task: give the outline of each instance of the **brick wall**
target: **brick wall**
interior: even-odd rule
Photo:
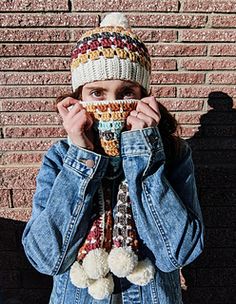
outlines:
[[[189,286],[188,291],[184,292],[185,304],[226,304],[235,302],[236,263],[235,252],[235,204],[236,192],[235,188],[236,146],[235,135],[236,59],[236,0],[208,0],[164,0],[160,1],[146,0],[108,0],[52,0],[2,0],[0,7],[0,61],[0,109],[1,113],[0,156],[0,299],[4,296],[5,303],[46,304],[51,286],[51,279],[35,272],[26,260],[20,242],[21,235],[24,225],[31,213],[31,200],[35,185],[35,178],[43,153],[56,140],[65,136],[60,119],[54,108],[55,97],[70,90],[70,77],[69,66],[71,49],[83,30],[96,26],[107,11],[124,11],[129,18],[131,25],[146,43],[151,54],[153,67],[152,82],[153,92],[164,105],[175,115],[182,127],[181,135],[188,140],[193,150],[199,192],[206,228],[206,249],[200,258],[184,270]]]

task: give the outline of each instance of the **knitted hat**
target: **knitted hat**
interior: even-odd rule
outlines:
[[[149,93],[151,66],[150,56],[144,43],[132,31],[129,27],[128,22],[124,15],[121,13],[112,13],[107,15],[101,23],[99,27],[86,32],[81,37],[72,53],[71,71],[72,73],[72,86],[74,91],[81,86],[96,81],[116,79],[133,81],[139,84]]]

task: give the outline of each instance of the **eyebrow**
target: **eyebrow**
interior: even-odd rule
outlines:
[[[101,86],[87,86],[86,89],[89,90],[94,89],[98,89],[106,91],[109,90]],[[138,87],[138,85],[134,84],[130,83],[132,84],[125,84],[127,85],[120,87],[122,88],[117,88],[119,91],[119,89],[123,90],[129,88]]]

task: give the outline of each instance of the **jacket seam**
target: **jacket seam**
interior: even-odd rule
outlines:
[[[173,266],[177,268],[181,267],[181,266],[176,260],[171,251],[171,246],[166,234],[163,228],[157,212],[156,211],[153,205],[149,196],[149,193],[146,188],[146,186],[143,182],[143,187],[145,195],[147,199],[149,209],[151,214],[158,229],[159,230],[166,247],[167,253],[170,261]]]

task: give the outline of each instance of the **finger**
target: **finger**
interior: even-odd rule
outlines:
[[[148,96],[150,97],[146,97],[142,99],[141,100],[141,101],[147,104],[160,116],[160,112],[159,108],[158,103],[155,98],[154,96]]]
[[[91,116],[87,113],[85,109],[83,109],[78,112],[72,117],[67,116],[66,120],[64,122],[64,126],[68,128],[72,129],[75,131],[82,132],[82,134],[84,130],[87,130],[91,128],[93,124],[93,120]]]
[[[69,111],[68,112],[68,118],[71,119],[73,117],[82,110],[84,109],[82,106],[82,104],[81,106],[77,100],[77,103],[72,106],[71,107]]]
[[[160,117],[159,112],[157,112],[149,105],[151,104],[147,104],[141,101],[137,104],[136,111],[144,114],[151,117],[153,119],[158,123],[159,123]]]
[[[57,104],[57,107],[60,114],[63,119],[68,113],[67,107],[68,109],[68,107],[77,103],[78,103],[78,100],[75,99],[70,97],[67,97]]]
[[[139,119],[136,117],[129,115],[127,118],[126,122],[128,129],[136,130],[138,129],[142,129],[148,126],[146,124],[144,120]]]
[[[159,121],[157,121],[153,118],[152,117],[145,114],[141,112],[138,112],[135,118],[143,121],[147,127],[155,126],[158,125]]]

